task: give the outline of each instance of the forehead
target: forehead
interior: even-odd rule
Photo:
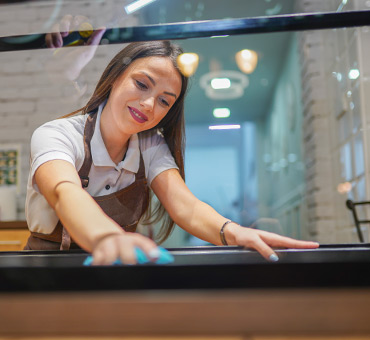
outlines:
[[[168,82],[172,80],[175,83],[179,83],[181,87],[181,77],[178,70],[174,66],[172,62],[169,58],[165,57],[148,57],[144,58],[141,58],[134,61],[130,64],[123,74],[123,76],[133,73],[143,73],[148,75],[152,77],[156,82],[160,82],[162,80]]]
[[[164,67],[167,68],[171,67],[171,71],[173,71],[174,67],[172,62],[169,57],[152,56],[154,57],[149,57],[141,58],[134,60],[128,67],[128,69],[132,69],[144,67],[152,68],[160,70]]]

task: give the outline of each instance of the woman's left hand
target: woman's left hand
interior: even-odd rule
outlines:
[[[306,241],[302,241],[283,236],[273,233],[241,226],[235,223],[229,223],[225,228],[225,234],[227,242],[231,245],[233,244],[257,250],[263,257],[270,261],[278,261],[278,256],[271,247],[282,248],[311,249],[317,248],[320,245],[316,242]]]

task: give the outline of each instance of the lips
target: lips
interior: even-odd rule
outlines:
[[[140,123],[144,123],[144,122],[148,121],[148,117],[144,114],[138,110],[132,107],[128,107],[130,113],[134,120]]]

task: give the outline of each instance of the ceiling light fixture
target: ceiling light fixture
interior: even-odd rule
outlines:
[[[195,53],[182,53],[184,54],[180,54],[177,58],[177,63],[179,68],[181,72],[184,76],[189,77],[194,74],[198,66],[199,60],[199,56]]]
[[[199,81],[201,86],[205,91],[206,96],[211,99],[218,100],[223,100],[240,98],[244,93],[244,89],[248,86],[249,82],[248,77],[244,74],[240,72],[236,71],[231,71],[225,70],[223,71],[218,71],[210,72],[201,76]],[[220,83],[225,82],[225,87],[219,88],[215,88],[216,84],[218,84],[218,80],[212,83],[214,79],[226,79],[230,82],[228,88],[226,85],[227,81],[224,80]]]
[[[240,129],[240,125],[237,124],[233,125],[229,124],[231,125],[217,125],[209,126],[209,130],[219,130],[236,129]]]
[[[213,116],[216,118],[228,118],[230,115],[230,109],[228,108],[215,108],[213,111]]]
[[[211,80],[211,87],[214,89],[226,89],[230,88],[231,84],[231,82],[229,78],[215,78]]]
[[[130,14],[153,2],[157,0],[137,0],[128,5],[124,7],[127,14]]]
[[[258,59],[258,55],[255,51],[247,49],[240,50],[242,51],[237,52],[235,56],[236,62],[240,70],[245,73],[248,74],[252,73],[255,69],[257,65]]]

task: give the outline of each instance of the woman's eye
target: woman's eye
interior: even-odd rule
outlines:
[[[147,89],[147,86],[143,83],[139,81],[136,80],[136,82],[137,86],[141,89]]]
[[[169,103],[164,99],[160,99],[160,101],[163,105],[168,107],[169,105]]]

